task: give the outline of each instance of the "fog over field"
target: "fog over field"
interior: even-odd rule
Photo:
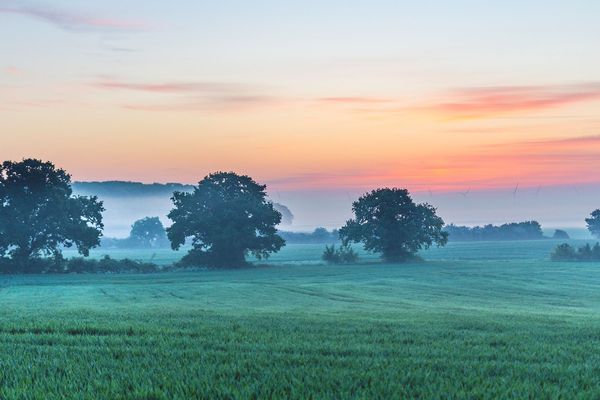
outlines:
[[[412,194],[415,201],[429,203],[435,206],[446,223],[471,226],[489,224],[500,224],[513,221],[538,220],[547,232],[555,228],[566,228],[573,238],[589,238],[584,219],[590,212],[600,206],[600,186],[594,185],[559,186],[524,188],[515,187],[502,190],[471,190],[463,192],[441,192],[417,191]],[[172,207],[171,196],[174,190],[191,191],[193,186],[181,184],[156,184],[96,182],[79,182],[74,184],[75,194],[98,195],[104,202],[105,237],[127,237],[133,221],[149,216],[159,216],[165,225],[170,225],[167,215]],[[287,206],[293,215],[292,223],[282,223],[280,229],[296,231],[310,231],[317,227],[332,229],[341,227],[351,216],[351,203],[367,190],[352,189],[341,191],[270,191],[271,201]]]

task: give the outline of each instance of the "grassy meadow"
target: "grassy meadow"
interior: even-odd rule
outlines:
[[[402,265],[379,264],[373,256],[362,254],[361,265],[327,266],[320,263],[321,245],[291,245],[261,265],[253,269],[122,275],[0,276],[0,399],[75,399],[304,398],[600,398],[600,263],[550,263],[548,254],[558,242],[547,240],[528,242],[451,243],[445,248],[422,252],[425,262]],[[112,258],[125,257],[168,264],[183,254],[166,251],[110,251]],[[107,251],[98,250],[91,256],[99,257]]]

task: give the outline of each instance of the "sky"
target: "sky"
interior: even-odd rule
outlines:
[[[211,171],[223,170],[244,173],[269,186],[270,193],[300,204],[309,197],[317,205],[334,194],[340,198],[356,197],[359,192],[382,186],[405,187],[420,196],[438,195],[459,200],[467,193],[504,191],[510,194],[515,187],[539,192],[539,188],[600,188],[600,43],[600,2],[594,0],[552,1],[351,1],[156,1],[0,1],[0,159],[43,158],[69,171],[75,180],[122,180],[194,183]],[[567,212],[565,200],[547,213]],[[492,209],[478,219],[493,217]]]

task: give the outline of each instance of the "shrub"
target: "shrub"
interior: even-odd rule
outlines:
[[[147,273],[160,271],[161,268],[155,264],[128,259],[116,260],[106,256],[100,260],[88,259],[81,257],[66,259],[59,256],[51,258],[35,258],[30,260],[24,268],[22,263],[5,257],[0,259],[0,273],[17,274],[33,274],[56,273]]]
[[[600,261],[600,243],[596,243],[593,247],[588,244],[577,249],[567,243],[563,243],[556,247],[551,255],[551,261]]]
[[[329,264],[348,264],[356,262],[358,259],[358,254],[354,251],[350,245],[341,245],[337,249],[333,243],[331,246],[326,246],[324,252],[321,259]]]

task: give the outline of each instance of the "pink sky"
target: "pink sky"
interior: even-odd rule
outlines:
[[[231,170],[249,174],[276,190],[305,191],[329,189],[360,190],[381,186],[403,186],[415,191],[446,192],[524,186],[600,183],[596,173],[600,167],[600,72],[598,3],[548,1],[542,10],[531,2],[506,2],[494,5],[436,2],[434,6],[377,1],[370,5],[338,2],[282,7],[273,1],[258,1],[252,7],[239,3],[235,13],[223,5],[149,2],[143,8],[110,0],[93,6],[65,0],[49,3],[0,0],[0,35],[14,39],[4,44],[0,65],[0,159],[35,157],[51,160],[70,171],[77,180],[134,180],[146,182],[196,182],[212,170]]]

